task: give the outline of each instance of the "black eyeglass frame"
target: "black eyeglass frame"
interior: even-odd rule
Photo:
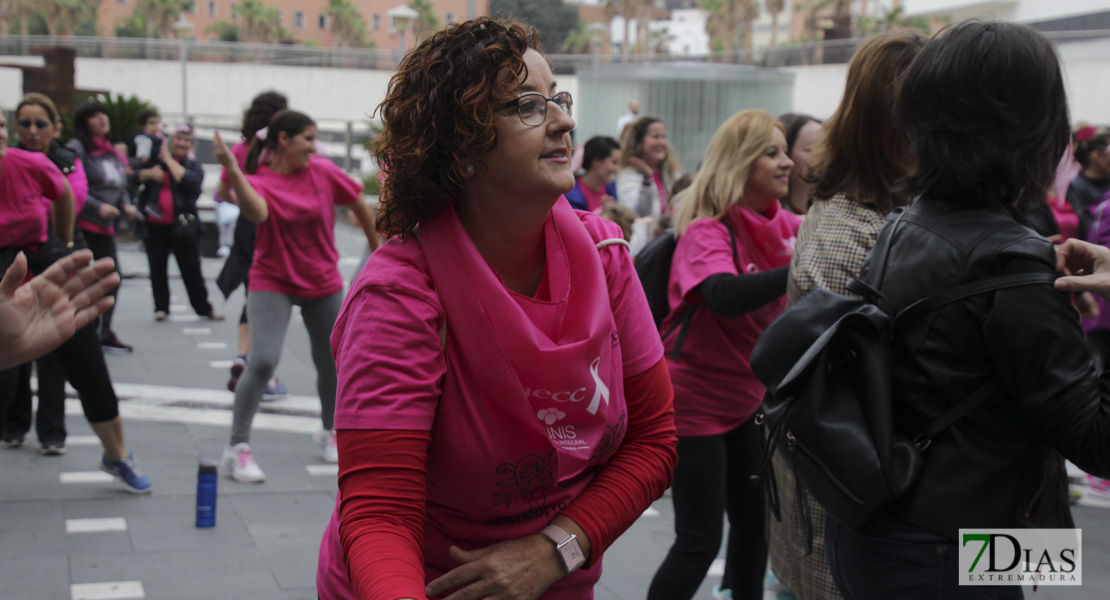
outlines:
[[[495,107],[495,111],[499,111],[511,108],[516,108],[518,116],[521,120],[522,124],[532,127],[538,126],[545,122],[548,102],[553,103],[569,116],[572,114],[573,104],[574,104],[573,97],[568,91],[560,91],[550,98],[545,96],[539,92],[527,92],[518,96],[514,99]],[[537,96],[545,100],[539,112],[541,119],[538,123],[531,124],[527,122],[519,110],[521,100],[531,96]],[[555,99],[564,96],[567,98],[566,109]]]
[[[51,127],[52,125],[48,120],[39,120],[21,119],[16,121],[16,125],[20,128],[29,130],[32,124],[33,125],[40,130],[44,130]]]

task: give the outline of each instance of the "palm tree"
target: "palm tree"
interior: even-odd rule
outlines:
[[[281,14],[279,9],[262,3],[261,0],[243,0],[238,9],[238,15],[241,20],[240,33],[242,41],[261,43],[276,43],[288,36],[281,24]]]
[[[366,30],[365,21],[361,13],[351,4],[350,0],[329,0],[326,11],[333,39],[333,44],[338,47],[363,47],[367,44],[365,40]]]
[[[767,9],[771,16],[772,20],[772,25],[770,43],[770,47],[773,48],[776,46],[779,27],[779,16],[786,6],[785,0],[765,0]]]
[[[0,0],[0,34],[6,34],[12,22],[18,23],[20,35],[28,35],[28,23],[33,18],[37,11],[37,2],[34,0]]]
[[[415,20],[412,27],[416,37],[416,43],[418,44],[424,39],[441,28],[440,22],[434,11],[434,8],[428,0],[409,0],[407,3],[408,6],[419,13],[419,17]]]
[[[746,6],[751,0],[701,0],[701,7],[709,13],[706,22],[706,32],[710,38],[711,50],[730,51],[734,50],[741,31],[746,13]]]
[[[148,38],[158,37],[163,38],[172,37],[172,25],[182,13],[191,10],[194,4],[193,0],[141,0],[136,6],[135,13],[140,16],[146,24]]]

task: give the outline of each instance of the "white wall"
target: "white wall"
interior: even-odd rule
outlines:
[[[381,71],[334,69],[247,64],[190,63],[189,68],[189,107],[192,114],[226,122],[231,130],[237,126],[242,110],[260,90],[275,89],[288,95],[291,105],[310,114],[325,126],[338,127],[340,121],[363,122],[384,96],[390,72]],[[170,122],[181,109],[180,67],[175,62],[99,59],[77,59],[77,84],[80,88],[103,89],[114,93],[135,94],[156,104]],[[1110,52],[1103,52],[1092,46],[1069,45],[1061,52],[1065,68],[1072,119],[1110,125]],[[826,118],[836,109],[843,94],[847,65],[817,65],[785,68],[796,76],[792,107],[783,107],[782,112],[792,110]],[[0,68],[0,106],[11,110],[19,100],[23,77],[18,69]],[[578,91],[577,77],[560,74],[559,86],[575,95]],[[0,57],[0,63],[16,63],[19,57]]]
[[[1021,22],[1039,21],[1105,11],[1109,8],[1105,0],[993,0],[903,0],[907,16],[928,15],[952,15],[959,19],[971,17],[990,17]]]

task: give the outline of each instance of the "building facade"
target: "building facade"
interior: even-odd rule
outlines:
[[[282,26],[289,32],[296,43],[317,43],[323,46],[332,46],[334,42],[328,8],[329,0],[262,0],[263,4],[277,8],[280,12]],[[401,36],[391,22],[388,11],[404,4],[404,0],[349,0],[362,16],[366,26],[366,40],[374,42],[375,48],[387,50],[400,48]],[[214,40],[216,35],[211,28],[219,22],[239,24],[238,6],[242,0],[194,0],[194,8],[183,16],[195,26],[189,37]],[[489,0],[429,0],[441,26],[479,16],[489,14]],[[132,17],[140,0],[102,0],[98,16],[98,28],[102,36],[113,36],[118,23]],[[414,47],[416,37],[409,30],[404,38],[406,48]]]

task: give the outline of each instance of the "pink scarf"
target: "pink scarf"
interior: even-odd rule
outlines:
[[[109,140],[97,137],[92,137],[93,150],[88,153],[91,157],[98,157],[110,153],[115,155],[129,172],[127,157],[118,150],[114,146]]]
[[[736,236],[742,240],[746,238],[765,264],[759,266],[764,269],[771,269],[788,265],[792,257],[800,220],[789,211],[782,209],[780,203],[774,201],[766,213],[762,214],[742,206],[735,207],[726,217],[736,229]]]
[[[436,418],[463,419],[478,423],[467,430],[456,429],[448,439],[435,439],[442,449],[457,445],[464,456],[475,446],[507,435],[512,451],[500,456],[494,451],[489,464],[474,461],[475,474],[498,468],[498,461],[515,462],[522,454],[544,459],[527,467],[530,479],[504,489],[508,516],[521,510],[511,500],[514,494],[538,508],[541,498],[573,493],[589,481],[580,475],[589,467],[606,462],[623,437],[625,420],[622,365],[604,269],[593,239],[565,199],[559,199],[545,223],[546,255],[545,275],[550,293],[550,301],[515,298],[474,246],[452,206],[420,225],[419,239],[427,257],[430,273],[445,310],[448,332],[445,347],[450,372]],[[559,436],[572,426],[574,444],[568,444]],[[448,391],[457,384],[461,391],[448,406]],[[519,477],[526,466],[517,463]]]

